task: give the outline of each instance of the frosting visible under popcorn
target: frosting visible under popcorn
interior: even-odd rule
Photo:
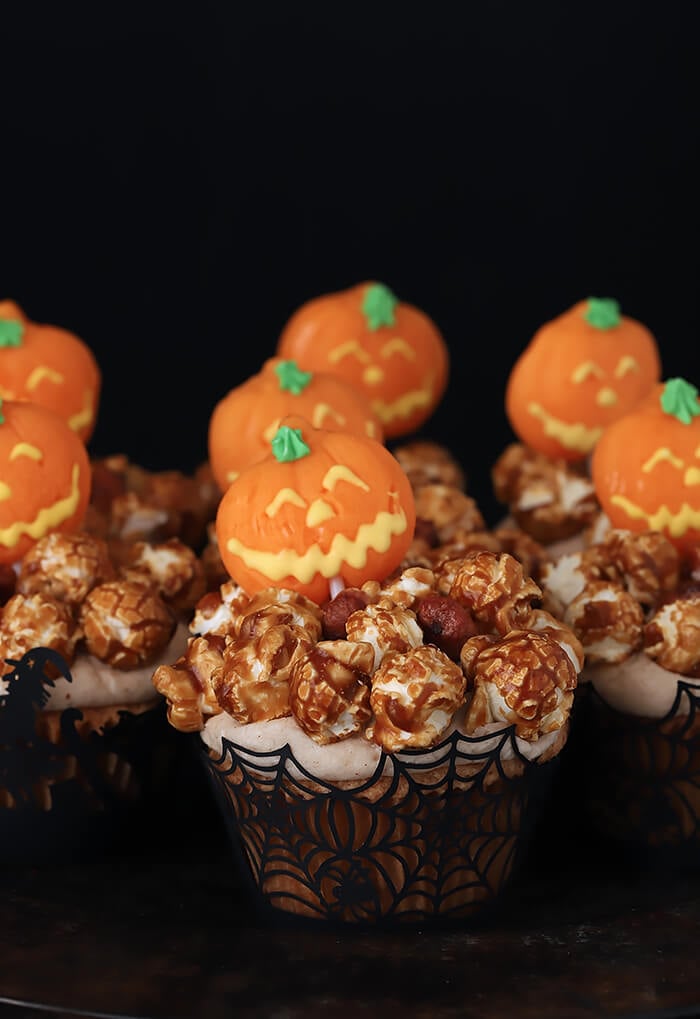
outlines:
[[[375,776],[382,759],[382,750],[378,745],[358,735],[329,745],[320,745],[307,736],[291,716],[263,723],[241,725],[226,714],[220,714],[208,720],[201,732],[201,738],[214,754],[221,755],[223,751],[222,739],[227,739],[239,746],[258,754],[274,754],[288,746],[297,764],[321,780],[332,783],[342,781],[362,783]],[[535,760],[547,754],[561,736],[561,732],[551,732],[530,743],[515,736],[513,740],[518,754],[528,760]],[[493,733],[502,733],[504,723],[492,723],[474,731],[469,738],[479,740],[479,752],[485,756],[499,745],[500,737],[487,738]],[[420,758],[421,771],[433,761],[438,762],[443,754],[424,749]],[[462,728],[463,718],[457,714],[443,738]],[[503,760],[515,756],[510,741],[503,745],[501,753]],[[391,774],[393,770],[391,756],[385,756],[383,774]],[[473,745],[465,741],[464,750],[473,752]],[[288,767],[293,775],[295,767],[290,761]]]
[[[62,710],[67,707],[83,708],[148,702],[157,700],[151,680],[154,668],[182,653],[188,637],[186,625],[180,623],[170,642],[153,661],[127,671],[114,669],[92,655],[80,654],[70,667],[72,683],[61,677],[55,679],[44,710]]]

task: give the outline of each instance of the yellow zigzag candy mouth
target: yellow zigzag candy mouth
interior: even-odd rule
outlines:
[[[79,484],[80,470],[78,464],[74,464],[72,470],[71,490],[68,495],[58,500],[51,505],[40,509],[33,521],[18,521],[0,531],[0,543],[7,548],[15,547],[24,533],[34,539],[40,538],[50,530],[57,527],[75,513],[80,499],[80,489]]]
[[[382,555],[391,546],[392,538],[405,533],[408,523],[403,508],[399,508],[396,512],[380,511],[371,523],[361,524],[354,539],[338,533],[334,535],[329,550],[325,553],[316,542],[301,555],[291,548],[272,552],[257,550],[246,546],[236,538],[229,538],[226,545],[229,552],[239,557],[247,567],[256,571],[276,582],[290,575],[302,583],[309,583],[318,573],[326,579],[342,575],[344,564],[358,570],[366,565],[368,551],[374,551]]]
[[[646,522],[650,530],[665,531],[672,537],[680,538],[689,530],[700,529],[700,510],[695,510],[686,503],[683,503],[679,511],[674,514],[667,506],[662,505],[653,513],[648,513],[635,503],[621,495],[612,495],[611,503],[619,507],[633,520],[642,520]]]
[[[567,449],[575,450],[584,454],[591,451],[600,438],[603,432],[603,427],[589,428],[582,423],[569,424],[547,413],[541,405],[532,401],[528,406],[528,412],[542,423],[545,435],[558,441]]]

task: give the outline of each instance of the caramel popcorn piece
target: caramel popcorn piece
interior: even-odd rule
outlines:
[[[646,624],[644,631],[644,651],[661,667],[682,675],[696,678],[700,676],[700,593],[693,593],[688,596],[680,596],[665,603],[656,611]]]
[[[563,620],[575,633],[582,642],[587,664],[620,663],[641,647],[643,638],[644,614],[640,605],[622,586],[608,581],[595,581],[588,584],[578,596],[574,598],[564,612]]]
[[[409,649],[417,647],[423,643],[423,634],[413,611],[386,603],[378,602],[355,612],[347,618],[346,627],[348,641],[370,643],[374,650],[374,671],[388,652],[406,653]]]
[[[322,610],[315,602],[298,592],[288,589],[271,587],[258,592],[243,608],[240,619],[234,622],[236,635],[242,638],[258,636],[271,625],[289,625],[303,630],[310,641],[317,641],[322,635]]]
[[[194,551],[178,538],[171,538],[162,543],[135,542],[129,551],[127,563],[121,566],[120,573],[124,578],[152,584],[165,602],[179,616],[189,615],[205,592],[204,570]]]
[[[362,590],[371,596],[371,600],[375,602],[382,598],[388,598],[392,603],[400,607],[413,609],[420,600],[435,591],[435,576],[432,570],[419,567],[410,567],[403,570],[399,576],[381,585],[376,582],[369,581],[363,585]]]
[[[474,692],[467,709],[465,725],[468,734],[489,724],[501,722],[515,725],[516,736],[532,743],[541,736],[559,729],[566,723],[573,703],[573,692],[577,684],[577,673],[569,657],[555,641],[545,634],[527,630],[514,630],[501,639],[486,646],[480,636],[473,639],[480,643],[474,655],[466,643],[463,656],[463,668],[468,667],[467,677],[473,685]]]
[[[367,736],[389,753],[408,748],[426,748],[436,743],[450,725],[454,714],[464,701],[466,682],[462,669],[437,648],[429,645],[421,645],[407,652],[388,654],[373,676],[370,697],[374,720],[367,731]]]
[[[95,586],[114,578],[115,570],[110,558],[106,541],[86,533],[67,533],[52,532],[41,538],[27,552],[22,559],[17,579],[17,591],[24,594],[41,593],[49,599],[65,602],[75,609]]]
[[[143,497],[134,492],[128,492],[116,497],[112,503],[110,515],[110,536],[125,542],[163,540],[172,535],[172,528],[169,524],[169,516],[166,509],[149,504]]]
[[[550,557],[543,545],[520,528],[503,526],[495,527],[492,533],[498,545],[497,551],[506,552],[513,556],[522,564],[524,573],[538,582],[544,568],[550,561]]]
[[[290,673],[295,661],[309,650],[312,645],[304,631],[295,626],[273,625],[257,636],[247,639],[227,639],[223,654],[223,665],[221,673],[217,675],[217,699],[221,707],[241,723],[259,722],[289,715],[291,711],[289,700],[289,683]]]
[[[585,656],[583,645],[573,630],[559,619],[544,609],[535,609],[524,619],[522,628],[542,633],[557,643],[568,656],[577,674],[581,672],[584,664]]]
[[[42,592],[27,594],[15,593],[0,610],[0,674],[5,674],[13,668],[5,663],[7,659],[19,660],[27,651],[37,647],[49,647],[62,655],[69,666],[74,661],[76,644],[80,637],[80,631],[68,605],[49,598]]]
[[[394,448],[393,454],[399,462],[414,490],[426,484],[443,484],[464,490],[466,486],[466,479],[462,468],[447,448],[437,443],[425,440],[417,440],[412,442],[405,443]]]
[[[557,560],[544,565],[541,574],[542,596],[543,606],[555,616],[561,617],[570,603],[582,593],[588,584],[607,579],[617,583],[621,578],[606,555],[601,552],[600,545],[593,548],[560,556]]]
[[[483,517],[475,501],[458,488],[442,484],[423,485],[415,491],[415,502],[416,518],[432,522],[439,544],[449,541],[457,531],[471,532],[484,530],[486,525]]]
[[[246,607],[250,601],[250,596],[238,585],[230,579],[217,590],[208,592],[200,598],[195,607],[195,611],[189,626],[190,633],[204,635],[235,636]]]
[[[162,664],[155,669],[152,679],[155,689],[166,699],[168,720],[178,731],[189,732],[201,731],[207,718],[220,713],[221,709],[216,696],[216,689],[223,664],[223,638],[194,637],[189,639],[185,652],[173,665]]]
[[[662,533],[653,531],[635,533],[620,529],[611,529],[600,544],[601,554],[607,554],[630,594],[644,606],[649,607],[654,605],[662,594],[677,588],[680,577],[681,562],[678,550]]]
[[[363,731],[373,715],[370,706],[370,676],[374,663],[374,649],[368,644],[336,640],[319,642],[294,662],[290,673],[289,690],[289,701],[292,713],[300,727],[316,742],[323,745],[339,741]]]
[[[173,635],[176,624],[175,618],[158,594],[149,585],[127,580],[112,580],[91,589],[80,608],[80,619],[88,651],[107,664],[118,669],[127,670],[147,663],[166,647]]]
[[[575,535],[591,524],[600,509],[592,481],[584,475],[578,465],[567,463],[563,458],[551,459],[519,443],[513,443],[504,450],[492,469],[492,481],[497,499],[508,506],[512,516],[520,527],[539,542],[546,545]]]
[[[531,611],[533,601],[541,598],[541,590],[532,578],[525,576],[521,563],[508,553],[495,554],[487,551],[471,553],[460,560],[449,591],[450,595],[469,609],[478,622],[501,635],[518,626],[521,619]]]

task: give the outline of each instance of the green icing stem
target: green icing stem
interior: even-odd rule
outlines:
[[[366,288],[362,303],[362,312],[367,322],[367,326],[372,332],[383,326],[393,326],[395,322],[395,309],[399,302],[395,295],[384,284],[372,284]]]
[[[277,461],[281,463],[295,461],[310,454],[311,450],[302,437],[301,429],[294,429],[288,426],[280,426],[271,443],[272,451]]]
[[[274,370],[278,377],[280,390],[288,391],[295,395],[300,395],[309,384],[313,376],[311,372],[301,370],[294,360],[283,361],[276,365]]]
[[[620,305],[617,301],[611,298],[596,298],[592,297],[587,299],[587,308],[584,314],[584,319],[595,328],[602,330],[607,330],[618,326],[621,321]]]
[[[17,347],[21,345],[22,339],[24,332],[24,325],[20,320],[14,319],[0,319],[0,348]]]
[[[661,407],[666,414],[673,416],[683,424],[690,424],[694,418],[700,415],[700,407],[698,403],[698,392],[697,388],[682,378],[677,377],[669,379],[665,384],[660,399]]]

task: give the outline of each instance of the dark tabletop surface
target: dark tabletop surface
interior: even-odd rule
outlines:
[[[3,866],[0,881],[0,1017],[21,1019],[53,1012],[64,1017],[101,1014],[176,1019],[263,1016],[285,1017],[401,1016],[558,1019],[600,1017],[662,1017],[700,1015],[700,968],[696,959],[700,920],[700,874],[660,869],[576,836],[552,837],[552,821],[541,829],[498,911],[456,926],[376,931],[273,925],[256,915],[216,817],[201,811],[188,838],[176,838],[166,825],[119,853],[86,863]]]

